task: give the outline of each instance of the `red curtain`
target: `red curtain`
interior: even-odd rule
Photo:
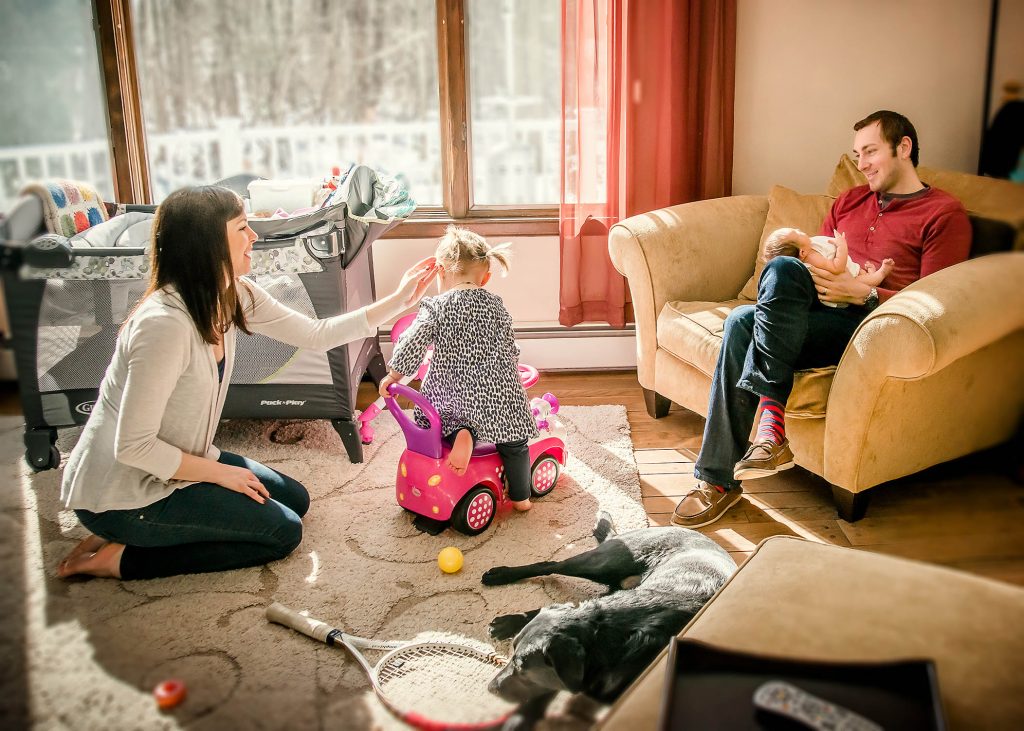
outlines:
[[[631,215],[688,201],[728,195],[731,189],[736,0],[563,0],[562,46],[563,110],[562,120],[563,154],[560,217],[561,274],[559,319],[563,326],[598,320],[620,328],[631,318],[626,283],[611,265],[607,248],[608,229],[616,222]]]

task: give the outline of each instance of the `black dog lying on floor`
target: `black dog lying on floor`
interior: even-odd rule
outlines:
[[[497,616],[490,624],[490,635],[498,641],[513,638],[514,656],[490,683],[489,690],[521,706],[506,728],[528,728],[543,715],[548,703],[560,689],[583,694],[603,703],[611,703],[628,687],[735,571],[735,562],[723,548],[697,531],[674,527],[638,529],[616,536],[609,515],[602,514],[593,532],[599,543],[597,548],[560,562],[542,562],[516,567],[494,567],[482,575],[483,585],[503,585],[527,578],[556,574],[584,578],[609,586],[609,594],[577,604],[559,604],[525,613]]]

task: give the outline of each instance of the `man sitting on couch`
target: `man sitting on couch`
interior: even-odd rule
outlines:
[[[856,281],[847,271],[837,274],[805,265],[797,258],[781,256],[768,261],[760,278],[756,304],[736,307],[725,321],[722,346],[713,375],[706,426],[694,473],[700,481],[676,506],[671,523],[692,528],[712,524],[741,498],[740,480],[766,476],[793,466],[793,456],[785,436],[784,412],[796,370],[836,365],[859,324],[878,304],[921,277],[968,259],[972,231],[963,205],[951,195],[923,184],[917,174],[918,146],[916,130],[907,118],[892,111],[877,111],[855,124],[854,154],[868,183],[846,191],[837,198],[821,227],[821,235],[832,236],[835,231],[845,234],[851,260],[878,266],[884,258],[892,258],[896,266],[880,288]],[[755,412],[762,409],[755,441],[744,454]],[[824,302],[852,305],[844,308],[825,307]]]

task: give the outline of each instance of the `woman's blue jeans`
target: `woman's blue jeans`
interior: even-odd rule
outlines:
[[[122,579],[137,579],[226,570],[263,564],[289,555],[300,543],[302,536],[302,517],[309,508],[309,494],[299,482],[257,462],[228,452],[222,452],[219,461],[225,464],[249,468],[269,491],[271,498],[262,504],[245,495],[211,483],[197,483],[177,490],[165,498],[142,508],[99,512],[75,510],[83,526],[99,537],[125,545],[120,567]]]
[[[802,262],[792,257],[777,257],[768,262],[760,276],[757,304],[736,307],[726,319],[722,346],[713,376],[707,417],[701,450],[693,470],[698,479],[727,488],[740,485],[733,477],[734,466],[744,455],[760,396],[765,396],[785,403],[792,389],[795,370],[828,366],[837,364],[856,328],[868,313],[863,307],[831,308],[820,303],[809,271]]]

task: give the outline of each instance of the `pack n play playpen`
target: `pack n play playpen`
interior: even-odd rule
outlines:
[[[154,206],[106,206],[113,213],[103,226],[93,226],[73,236],[47,235],[43,200],[26,194],[16,202],[0,229],[0,262],[25,424],[26,460],[38,471],[57,467],[61,457],[55,445],[58,429],[85,423],[96,400],[101,379],[111,359],[119,327],[148,286],[149,266],[147,244]],[[357,424],[353,420],[358,385],[368,370],[376,382],[387,372],[375,335],[323,353],[297,349],[261,335],[238,333],[234,370],[223,413],[224,418],[331,419],[353,463],[363,460]],[[372,222],[353,219],[345,202],[294,220],[250,221],[260,238],[254,245],[251,277],[277,299],[309,317],[325,317],[356,309],[374,301],[371,243],[399,220]]]

